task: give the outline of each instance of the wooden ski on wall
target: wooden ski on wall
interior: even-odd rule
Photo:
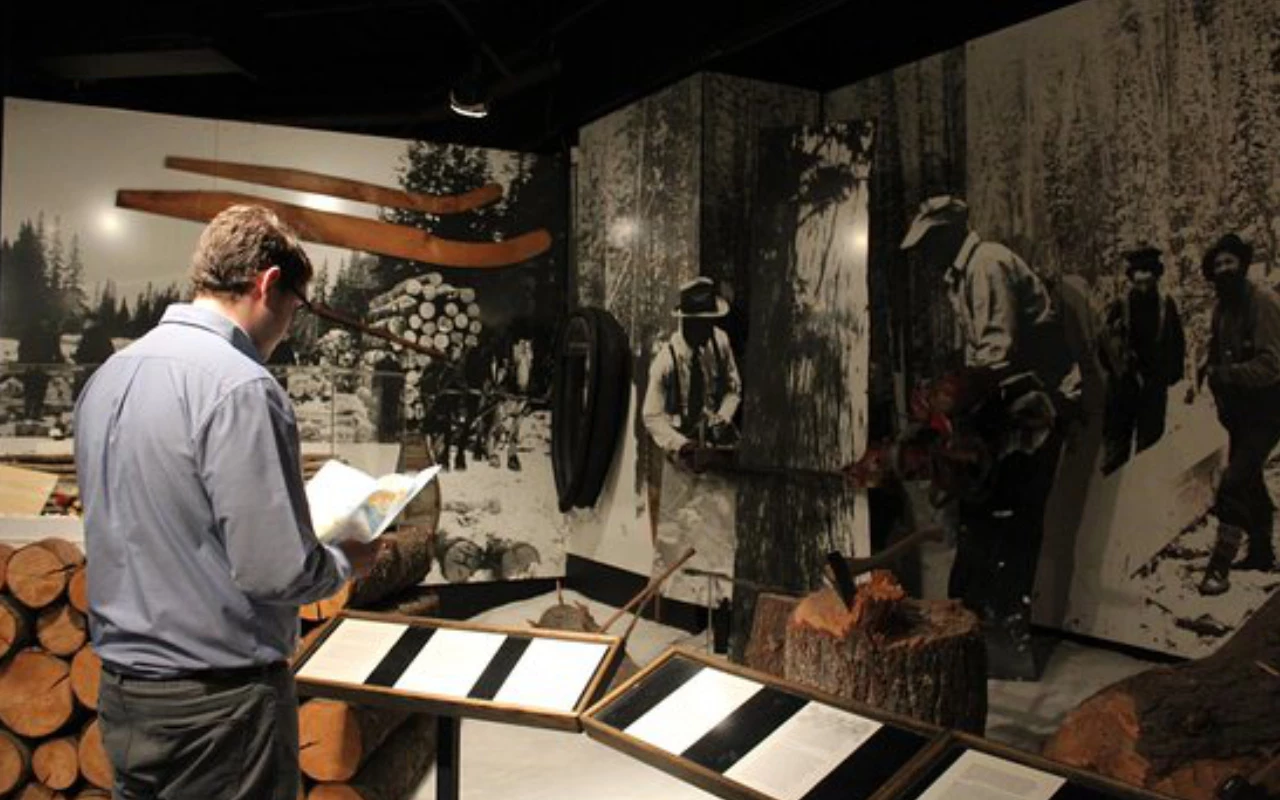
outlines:
[[[451,195],[437,195],[409,192],[335,176],[293,169],[168,155],[164,161],[166,168],[279,188],[320,194],[361,202],[437,215],[453,214],[473,210],[499,200],[504,193],[500,184],[490,183],[463,193]]]
[[[498,242],[468,242],[444,239],[417,228],[317,210],[245,194],[213,191],[121,190],[117,192],[116,206],[192,221],[208,222],[221,211],[234,204],[257,204],[271,209],[296,230],[300,237],[308,241],[449,267],[494,268],[514,265],[548,252],[552,243],[551,233],[542,228]]]

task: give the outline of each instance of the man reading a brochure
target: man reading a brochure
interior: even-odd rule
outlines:
[[[296,798],[298,784],[296,694],[287,661],[296,647],[298,606],[324,598],[370,567],[376,545],[348,540],[332,547],[317,540],[305,497],[297,426],[290,399],[264,366],[302,304],[314,269],[295,235],[269,210],[255,206],[233,206],[215,216],[201,235],[192,263],[193,302],[169,306],[159,325],[98,368],[78,400],[75,417],[75,453],[84,509],[92,644],[103,663],[99,708],[105,747],[115,770],[115,798]]]

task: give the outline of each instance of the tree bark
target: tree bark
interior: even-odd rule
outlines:
[[[369,610],[385,613],[391,613],[409,616],[440,616],[441,602],[437,589],[420,586],[414,586],[391,597],[369,606]]]
[[[334,616],[345,607],[364,608],[420,582],[429,572],[432,558],[434,537],[429,530],[410,527],[403,527],[395,532],[383,535],[388,544],[379,554],[369,574],[361,579],[350,582],[331,597],[302,607],[299,615],[306,621],[324,621]]]
[[[101,672],[101,661],[91,646],[87,645],[79,650],[72,660],[70,670],[70,680],[72,689],[75,696],[84,707],[96,711],[98,703],[98,696]]]
[[[1091,697],[1073,711],[1046,745],[1043,753],[1054,760],[1089,769],[1119,780],[1183,798],[1211,800],[1220,781],[1235,774],[1247,775],[1268,761],[1280,746],[1280,675],[1280,593],[1275,593],[1211,656],[1174,665],[1153,668],[1116,683]]]
[[[34,648],[30,648],[17,653],[0,668],[0,720],[11,730],[23,736],[40,737],[54,733],[70,721],[75,711],[75,703],[69,678],[69,667],[66,661]]]
[[[392,732],[408,718],[410,712],[354,705],[341,701],[315,698],[299,708],[300,767],[308,777],[321,781],[345,781],[351,779]]]
[[[87,629],[84,615],[67,603],[47,606],[40,614],[36,624],[37,638],[41,646],[52,654],[65,657],[72,656],[85,645],[87,638]]]
[[[77,740],[73,737],[63,737],[42,742],[35,750],[32,756],[32,769],[37,780],[52,789],[59,791],[69,789],[79,777],[79,760]]]
[[[394,732],[392,743],[379,749],[349,783],[316,784],[308,796],[308,800],[400,800],[410,796],[421,782],[433,760],[436,748],[436,718],[432,715],[414,714]]]
[[[925,601],[895,596],[874,578],[860,588],[851,610],[833,590],[825,588],[808,596],[798,605],[787,627],[784,655],[784,677],[842,697],[947,728],[953,728],[981,734],[985,727],[987,700],[985,645],[978,618],[955,601]]]
[[[72,607],[83,614],[88,614],[88,598],[87,571],[85,566],[81,565],[72,574],[68,584],[68,599]]]
[[[785,677],[785,650],[787,622],[800,602],[799,598],[781,594],[761,593],[757,597],[752,628],[745,650],[744,662],[747,667],[778,677]]]
[[[84,729],[79,738],[78,751],[80,769],[85,779],[94,786],[108,790],[112,789],[113,769],[103,746],[98,718],[94,718]]]
[[[16,736],[0,728],[0,796],[5,796],[25,781],[30,773],[31,755],[26,743]]]
[[[32,615],[29,609],[7,596],[0,594],[0,659],[18,650],[30,640],[34,627]]]

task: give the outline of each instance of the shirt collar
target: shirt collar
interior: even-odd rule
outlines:
[[[167,307],[160,324],[181,324],[206,330],[224,339],[241,352],[259,363],[263,363],[263,359],[247,333],[229,318],[213,310],[186,303],[174,303]]]
[[[965,272],[976,248],[980,243],[980,237],[974,232],[970,231],[960,248],[953,263],[947,268],[946,278],[949,283],[958,282]]]

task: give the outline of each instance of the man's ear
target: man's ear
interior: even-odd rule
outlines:
[[[268,267],[260,273],[255,281],[255,290],[265,297],[269,294],[273,287],[278,287],[282,279],[282,272],[279,266],[272,265]]]

